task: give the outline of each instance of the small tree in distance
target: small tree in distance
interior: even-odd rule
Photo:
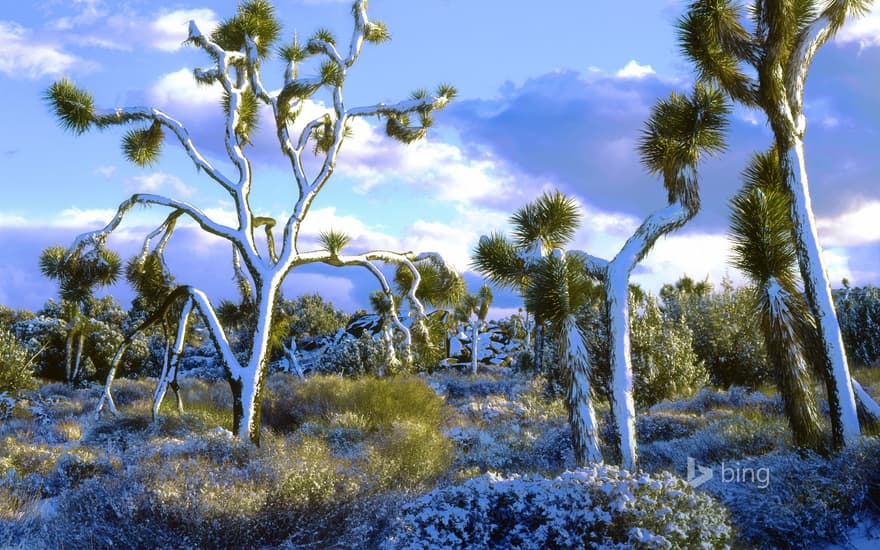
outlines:
[[[119,227],[127,213],[137,205],[159,206],[170,210],[167,220],[145,239],[143,259],[149,253],[152,238],[166,242],[181,215],[192,219],[204,231],[231,243],[235,259],[240,258],[242,271],[249,279],[256,322],[250,331],[249,348],[241,362],[233,351],[227,333],[207,295],[196,287],[179,287],[168,300],[191,300],[205,322],[231,388],[233,399],[233,428],[239,438],[259,443],[260,409],[269,356],[269,339],[279,288],[291,269],[320,262],[334,266],[363,265],[375,267],[373,262],[406,263],[432,255],[383,251],[344,254],[341,246],[327,246],[314,250],[301,251],[298,239],[301,227],[315,198],[330,179],[351,121],[369,116],[383,119],[387,135],[406,144],[422,138],[432,123],[431,113],[446,106],[455,95],[454,87],[442,84],[433,94],[421,89],[400,103],[347,107],[343,93],[348,71],[359,58],[364,42],[381,43],[390,37],[384,24],[367,18],[367,0],[357,0],[353,6],[354,32],[346,50],[340,49],[332,33],[320,29],[303,45],[294,40],[277,50],[286,65],[282,87],[273,92],[262,83],[261,67],[278,41],[281,29],[273,8],[266,0],[243,1],[236,14],[222,22],[210,36],[202,34],[195,22],[190,22],[188,43],[207,53],[213,66],[193,71],[197,82],[222,86],[226,153],[234,168],[230,175],[212,164],[203,154],[183,123],[158,109],[138,107],[103,110],[96,108],[91,95],[65,79],[55,82],[45,94],[62,126],[76,133],[113,126],[135,126],[123,138],[123,149],[128,160],[143,166],[156,162],[166,131],[175,137],[196,167],[229,194],[234,205],[235,224],[226,225],[193,204],[157,194],[138,193],[121,203],[115,216],[104,228],[77,236],[66,257],[72,258],[102,250],[107,237]],[[257,123],[260,104],[269,107],[280,150],[290,163],[296,194],[286,218],[279,220],[254,213],[250,198],[255,175],[245,152]],[[296,136],[292,127],[307,100],[323,89],[329,93],[331,106],[327,112],[307,122]],[[311,57],[320,60],[318,76],[299,77],[299,64]],[[317,170],[309,170],[302,156],[309,149],[319,158]],[[280,240],[276,241],[275,227],[281,228]]]

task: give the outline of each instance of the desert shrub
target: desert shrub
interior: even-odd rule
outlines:
[[[742,538],[749,546],[760,548],[793,547],[817,547],[824,543],[841,540],[845,530],[864,513],[875,514],[880,500],[880,439],[867,438],[830,459],[810,453],[805,454],[787,450],[780,450],[758,458],[751,458],[732,465],[741,468],[768,468],[770,482],[765,490],[756,490],[750,483],[722,483],[717,477],[703,486],[727,506]]]
[[[653,476],[646,474],[632,475],[613,466],[599,464],[580,470],[566,472],[553,479],[531,476],[502,477],[492,473],[469,480],[462,485],[436,490],[404,506],[400,519],[387,543],[388,548],[521,548],[612,547],[627,548],[720,547],[729,541],[732,533],[725,510],[709,496],[695,492],[686,482],[666,472]]]
[[[329,349],[321,358],[320,370],[329,373],[338,373],[348,376],[376,375],[387,366],[389,358],[385,344],[378,339],[372,338],[369,334],[365,333],[358,338],[345,338],[338,344]]]
[[[4,328],[0,328],[0,393],[11,397],[20,390],[28,388],[34,384],[33,373],[32,357],[12,332]]]
[[[868,366],[876,365],[880,360],[880,289],[870,286],[851,289],[844,280],[844,289],[834,291],[835,303],[848,359],[857,365]]]
[[[734,287],[730,280],[724,278],[718,291],[707,283],[695,283],[686,277],[673,285],[665,285],[660,294],[667,316],[674,319],[682,318],[693,333],[693,348],[698,360],[702,361],[714,385],[724,387],[735,385],[755,388],[770,380],[770,372],[767,367],[766,353],[763,336],[757,323],[753,322],[753,293],[749,287]]]
[[[370,430],[390,425],[396,421],[411,421],[439,427],[443,417],[443,400],[422,380],[415,378],[393,378],[381,379],[373,378],[351,379],[328,375],[314,376],[304,380],[282,373],[271,375],[267,383],[262,416],[265,424],[278,431],[293,431],[307,421],[321,422],[332,415],[350,413],[364,417]]]
[[[631,326],[632,353],[634,386],[634,399],[639,406],[648,407],[663,400],[689,396],[707,384],[709,379],[706,369],[693,350],[693,333],[682,318],[672,319],[664,315],[656,298],[648,294],[643,300],[632,302],[633,316]]]
[[[384,487],[395,486],[402,488],[415,487],[434,480],[450,466],[454,456],[452,444],[435,426],[411,421],[391,422],[391,429],[378,438],[378,442],[370,447],[367,454],[369,463],[368,470],[377,474],[379,485]]]
[[[363,445],[368,474],[381,486],[395,485],[409,487],[430,482],[446,470],[453,458],[453,448],[447,437],[441,433],[444,416],[443,400],[422,380],[415,378],[399,378],[379,379],[373,378],[351,379],[334,376],[315,376],[302,380],[280,373],[269,377],[263,409],[263,422],[279,432],[298,431],[309,436],[323,438],[338,455],[350,455],[351,447]]]
[[[682,318],[670,316],[661,306],[657,297],[641,292],[631,292],[630,298],[631,318],[631,353],[633,368],[633,389],[636,405],[642,409],[664,400],[688,396],[704,386],[710,379],[702,361],[694,351],[694,333]],[[592,377],[594,392],[610,396],[610,371],[607,328],[604,318],[604,306],[600,303],[592,303],[579,310],[578,319],[587,336],[587,348],[591,355]]]

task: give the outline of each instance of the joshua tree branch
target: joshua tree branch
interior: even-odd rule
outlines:
[[[90,242],[103,244],[106,239],[120,224],[123,220],[125,215],[137,204],[166,206],[186,214],[199,224],[201,228],[207,232],[230,241],[241,246],[241,240],[239,232],[227,226],[222,225],[209,218],[203,211],[188,203],[158,195],[148,194],[134,194],[120,205],[115,216],[104,228],[79,235],[75,240],[70,251],[76,251]]]

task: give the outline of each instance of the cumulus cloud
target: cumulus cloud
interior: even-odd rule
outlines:
[[[615,75],[619,78],[632,78],[639,79],[655,75],[657,74],[650,65],[642,65],[634,60],[630,60],[623,68],[617,71]]]
[[[0,21],[0,72],[12,78],[25,78],[34,79],[49,75],[59,75],[76,68],[90,68],[92,65],[77,57],[64,51],[62,46],[33,39],[29,30],[13,22]]]
[[[880,243],[880,201],[875,200],[859,205],[854,209],[833,217],[819,218],[817,224],[821,242],[825,245],[830,247],[851,246],[873,243]]]
[[[194,20],[203,34],[209,35],[219,23],[218,17],[212,9],[189,9],[169,11],[161,11],[152,22],[149,27],[151,32],[150,41],[155,48],[168,52],[175,51],[181,48],[183,43],[188,37],[188,21]]]
[[[103,0],[75,1],[73,13],[55,19],[49,24],[49,28],[55,31],[69,43],[108,49],[129,51],[137,47],[145,47],[167,52],[175,51],[181,48],[188,35],[188,20],[195,20],[202,32],[208,34],[219,24],[218,16],[213,10],[206,8],[178,9],[174,10],[162,9],[151,14],[140,13],[125,5],[111,4]]]
[[[835,39],[838,43],[857,43],[861,49],[880,46],[880,6],[875,5],[869,13],[862,17],[848,21],[838,33]]]

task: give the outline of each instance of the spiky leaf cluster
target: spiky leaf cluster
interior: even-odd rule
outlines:
[[[371,309],[378,315],[384,318],[390,315],[392,311],[393,305],[392,299],[385,293],[379,290],[375,290],[370,293],[369,298]]]
[[[344,80],[344,74],[339,64],[332,60],[326,60],[321,65],[320,69],[321,81],[326,85],[334,87],[342,87]]]
[[[95,118],[95,109],[93,97],[89,92],[77,87],[67,78],[62,78],[51,85],[44,94],[44,99],[49,103],[61,126],[66,130],[81,134],[89,129]]]
[[[235,128],[237,140],[243,144],[251,144],[251,137],[258,127],[259,121],[259,101],[254,92],[249,88],[241,92],[239,97],[238,112],[239,116],[237,124]],[[224,114],[228,117],[229,115],[231,102],[229,94],[224,92],[222,103]]]
[[[245,46],[245,36],[251,37],[256,45],[258,58],[263,59],[268,56],[281,31],[281,25],[276,15],[273,5],[266,0],[246,0],[239,5],[237,14],[221,22],[211,35],[211,39],[223,49],[229,51],[242,51]]]
[[[494,232],[487,236],[482,237],[472,255],[474,268],[493,284],[509,288],[518,288],[524,285],[526,268],[523,260],[518,253],[516,245],[499,232]]]
[[[97,287],[109,285],[115,283],[121,271],[121,261],[118,255],[111,250],[102,247],[94,250],[87,254],[83,254],[78,251],[71,254],[65,247],[57,245],[45,248],[40,257],[40,269],[44,276],[59,282],[59,293],[62,300],[82,304],[86,302]]]
[[[138,294],[154,304],[160,303],[175,287],[174,278],[166,268],[160,255],[155,251],[142,258],[133,257],[126,263],[125,272],[126,279]]]
[[[743,190],[731,201],[731,235],[733,243],[733,264],[760,284],[773,277],[787,288],[794,288],[797,279],[795,267],[796,253],[792,237],[792,227],[789,197],[783,192],[782,177],[778,155],[775,149],[767,153],[755,155],[744,173],[745,183]]]
[[[743,64],[756,64],[760,53],[755,39],[742,24],[743,15],[741,6],[732,0],[697,0],[689,5],[685,14],[677,23],[680,46],[683,54],[694,63],[700,80],[716,84],[727,92],[733,99],[754,106],[757,102],[757,85],[745,72]]]
[[[557,249],[538,263],[531,274],[525,296],[526,308],[557,327],[590,300],[595,291],[594,284],[586,275],[584,266],[577,256],[567,255]]]
[[[371,21],[366,24],[364,31],[364,38],[365,40],[374,44],[380,44],[391,40],[391,35],[385,23],[380,21]]]
[[[545,193],[533,202],[519,209],[511,218],[513,229],[512,233],[517,246],[523,248],[529,248],[539,243],[546,249],[559,248],[568,243],[574,236],[576,230],[580,223],[581,215],[576,201],[558,191],[551,193]]]
[[[662,175],[670,200],[679,200],[689,195],[698,202],[696,191],[688,188],[696,184],[693,174],[702,155],[719,153],[725,150],[725,134],[728,124],[727,116],[731,111],[723,93],[717,88],[696,84],[691,97],[673,92],[668,98],[657,101],[642,131],[639,148],[642,161],[651,173]]]
[[[466,291],[465,283],[461,275],[433,256],[424,260],[414,263],[420,277],[420,282],[416,292],[416,298],[423,303],[439,307],[449,307],[461,300]],[[412,273],[406,265],[399,265],[395,273],[394,282],[399,293],[404,294],[409,292],[414,278]]]
[[[161,148],[164,138],[164,133],[160,123],[155,122],[146,128],[129,130],[124,136],[122,140],[122,147],[125,157],[130,161],[142,167],[151,166],[157,162],[161,153]]]
[[[465,293],[456,306],[454,310],[455,317],[459,320],[467,322],[475,315],[479,321],[485,321],[487,316],[493,299],[493,295],[491,289],[488,285],[482,285],[478,293]]]
[[[319,236],[321,247],[332,255],[335,256],[341,253],[342,249],[350,243],[352,238],[343,232],[342,232],[331,229],[326,232],[321,232]]]
[[[336,140],[335,126],[335,122],[328,114],[324,119],[323,123],[316,127],[311,134],[311,138],[314,142],[313,152],[315,155],[328,153]],[[346,124],[343,130],[342,138],[346,139],[352,136],[353,132],[350,126]]]

